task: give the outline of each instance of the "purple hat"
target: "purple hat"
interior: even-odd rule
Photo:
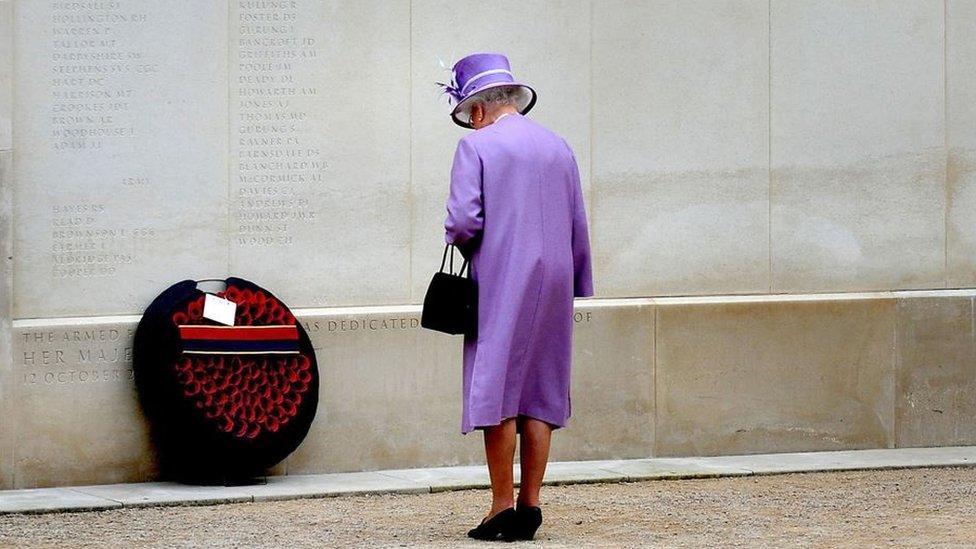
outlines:
[[[474,53],[459,60],[453,67],[453,80],[448,84],[437,82],[449,96],[449,100],[456,103],[451,115],[455,123],[466,128],[473,128],[468,122],[459,118],[459,114],[466,113],[473,103],[472,98],[479,92],[490,88],[502,86],[518,86],[526,89],[525,99],[517,107],[520,114],[525,114],[533,107],[537,99],[535,91],[527,85],[515,82],[507,57],[498,53]]]

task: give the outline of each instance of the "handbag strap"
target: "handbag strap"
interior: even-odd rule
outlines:
[[[453,275],[454,271],[453,267],[454,261],[454,249],[457,247],[452,244],[446,244],[442,257],[442,262],[440,268],[440,272],[444,272],[444,268],[447,257],[448,247],[451,250],[449,268],[450,269],[449,273]],[[459,276],[463,276],[466,266],[468,269],[468,278],[470,278],[470,269],[469,262],[465,257],[457,274]]]

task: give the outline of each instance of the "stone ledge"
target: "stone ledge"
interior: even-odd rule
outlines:
[[[362,473],[343,473],[267,477],[266,483],[247,486],[199,486],[162,482],[0,491],[0,514],[74,512],[147,507],[206,505],[373,494],[412,494],[454,490],[487,488],[489,484],[486,467],[461,466],[436,468],[391,470]],[[647,481],[851,470],[869,470],[976,465],[976,446],[958,447],[892,449],[705,457],[563,462],[552,462],[547,469],[545,485]]]
[[[976,445],[972,397],[976,392],[976,335],[973,330],[976,289],[781,296],[680,297],[577,300],[574,318],[573,420],[554,441],[551,458],[558,462],[916,447]],[[398,306],[295,309],[318,350],[323,381],[319,413],[305,443],[269,475],[306,475],[450,466],[480,466],[484,457],[479,437],[458,437],[460,339],[419,328],[420,306]],[[0,430],[0,490],[157,481],[155,456],[131,380],[131,336],[138,318],[130,315],[77,320],[35,319],[14,321],[13,367],[1,373],[9,421]],[[86,460],[78,460],[76,448],[85,448]]]
[[[459,437],[461,339],[420,329],[420,306],[295,309],[318,351],[322,386],[317,417],[305,442],[273,474],[297,475],[480,464],[482,451],[479,437]],[[9,372],[16,412],[6,433],[10,440],[30,433],[27,442],[12,449],[11,472],[0,475],[0,489],[154,481],[158,475],[148,428],[141,413],[132,379],[131,341],[138,317],[128,315],[85,319],[34,319],[17,321],[13,332],[15,363]],[[575,314],[575,386],[588,388],[573,401],[578,414],[573,427],[554,442],[553,460],[622,459],[648,456],[653,443],[652,401],[653,309],[643,305],[623,307],[578,307]],[[89,450],[85,460],[78,459],[73,447]],[[614,375],[607,377],[603,363],[615,363]],[[87,411],[65,422],[65,412]],[[22,410],[43,410],[43,417]]]
[[[625,307],[632,306],[777,302],[791,302],[806,301],[946,297],[976,297],[976,288],[896,290],[857,292],[754,294],[726,294],[685,296],[580,298],[575,299],[575,308]],[[296,317],[395,314],[421,314],[422,304],[400,304],[396,305],[345,306],[329,307],[296,307],[290,308]],[[25,328],[65,324],[76,325],[92,325],[122,323],[138,323],[142,315],[121,314],[78,317],[46,317],[13,319],[13,328]]]

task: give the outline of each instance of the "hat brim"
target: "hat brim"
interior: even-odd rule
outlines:
[[[479,92],[491,88],[503,86],[517,86],[526,89],[529,93],[529,100],[525,105],[519,106],[518,110],[519,114],[527,114],[534,106],[537,99],[537,94],[533,88],[524,84],[513,82],[495,82],[486,85],[473,91],[463,100],[457,104],[451,113],[451,117],[456,124],[467,129],[474,129],[472,125],[458,116],[466,111],[471,105]]]

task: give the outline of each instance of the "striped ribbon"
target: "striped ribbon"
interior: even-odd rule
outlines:
[[[198,325],[178,325],[184,354],[299,354],[299,340],[297,325],[226,326]]]

